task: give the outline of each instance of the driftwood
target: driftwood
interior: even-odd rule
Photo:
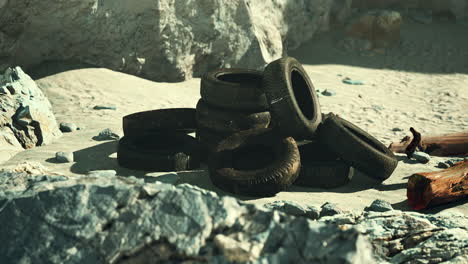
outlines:
[[[456,164],[452,167],[440,171],[417,173],[410,176],[407,187],[407,196],[409,205],[415,210],[421,210],[436,205],[468,198],[468,160],[465,160]]]
[[[417,148],[421,151],[425,152],[433,156],[443,156],[468,155],[468,131],[463,132],[455,133],[438,135],[430,136],[421,136],[420,141],[419,139],[413,140],[413,136],[407,136],[403,138],[400,142],[394,142],[390,144],[389,149],[397,153],[405,153],[408,155],[413,146],[409,146],[413,141],[413,144],[418,143]],[[412,131],[413,135],[415,133]]]

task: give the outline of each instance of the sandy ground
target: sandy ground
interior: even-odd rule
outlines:
[[[463,131],[468,128],[468,27],[444,22],[431,25],[405,24],[402,33],[402,46],[383,54],[378,52],[364,53],[343,50],[336,45],[337,32],[320,36],[289,54],[302,62],[314,83],[316,89],[331,89],[336,92],[336,96],[319,96],[323,113],[332,111],[362,127],[387,145],[409,134],[408,128],[412,126],[424,134],[437,134]],[[70,65],[45,64],[29,73],[38,78],[37,83],[50,99],[59,122],[72,122],[84,129],[71,133],[67,133],[53,144],[17,153],[0,167],[11,166],[24,161],[38,161],[53,171],[69,175],[86,174],[89,170],[104,169],[115,169],[119,175],[143,177],[149,181],[164,173],[150,173],[119,168],[116,161],[116,141],[99,142],[92,139],[101,129],[110,128],[122,133],[121,122],[123,116],[134,112],[159,108],[194,107],[200,97],[199,88],[200,78],[180,83],[159,83],[101,68],[86,68],[66,70]],[[406,200],[406,184],[408,176],[415,172],[434,171],[438,162],[448,159],[435,157],[427,164],[420,164],[407,160],[403,155],[399,155],[400,162],[392,176],[381,185],[358,172],[349,185],[329,190],[308,188],[292,187],[289,191],[280,193],[273,197],[260,199],[240,198],[257,204],[277,200],[292,200],[301,204],[320,205],[326,202],[334,202],[347,209],[362,209],[377,198],[389,201],[396,209],[409,210]],[[190,183],[222,194],[226,194],[212,185],[205,170],[178,173],[182,182]],[[76,162],[67,164],[56,164],[53,159],[56,151],[73,151]],[[455,210],[468,213],[466,200],[456,203],[426,211]],[[364,85],[355,86],[342,83],[344,77],[362,80]],[[117,105],[117,110],[93,110],[93,105]],[[392,131],[393,128],[400,128],[405,131]]]

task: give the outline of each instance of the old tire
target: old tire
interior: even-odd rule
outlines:
[[[240,111],[228,111],[230,110],[214,107],[209,105],[200,99],[196,107],[196,114],[197,124],[204,127],[217,131],[225,133],[232,133],[244,130],[268,127],[271,119],[269,111],[262,112]]]
[[[324,188],[334,188],[342,186],[348,183],[352,178],[354,174],[354,168],[344,162],[335,154],[329,151],[326,146],[317,142],[313,141],[308,143],[300,145],[299,149],[301,160],[301,166],[300,173],[297,179],[294,183],[296,185],[305,187]]]
[[[317,133],[318,141],[325,145],[345,162],[351,166],[363,172],[369,176],[378,180],[382,181],[390,177],[397,166],[398,161],[392,151],[390,150],[378,140],[366,132],[350,122],[331,113],[330,113],[320,126]]]
[[[301,139],[314,138],[316,130],[321,121],[322,116],[315,89],[307,74],[300,63],[295,59],[291,57],[285,57],[272,62],[265,67],[263,82],[263,88],[270,107],[269,109],[276,126],[284,136],[291,136],[297,139]]]
[[[268,106],[265,95],[262,88],[262,72],[248,69],[219,69],[208,72],[201,77],[200,91],[202,99],[211,105],[231,109],[262,111],[268,110]]]
[[[134,113],[123,117],[123,130],[125,136],[136,137],[147,134],[158,133],[162,131],[176,131],[186,133],[193,133],[196,129],[196,110],[193,108],[170,108],[168,109],[162,109],[140,112]]]
[[[299,173],[300,167],[300,158],[298,149],[294,139],[291,137],[284,137],[276,133],[276,131],[271,129],[266,128],[264,129],[255,129],[243,131],[234,134],[221,142],[209,158],[208,166],[211,179],[214,185],[226,191],[237,194],[243,195],[260,197],[265,196],[271,196],[285,189],[295,181]]]
[[[119,140],[117,155],[117,160],[120,166],[130,169],[148,171],[181,171],[199,168],[200,164],[199,153],[199,145],[195,138],[182,133],[162,133],[136,137],[131,137],[125,136]]]

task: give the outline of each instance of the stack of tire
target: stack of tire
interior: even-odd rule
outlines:
[[[381,181],[389,178],[397,165],[397,159],[387,147],[362,129],[332,113],[323,116],[312,82],[300,63],[294,58],[286,57],[269,63],[263,73],[246,70],[219,70],[208,73],[202,78],[201,92],[202,98],[197,107],[197,137],[208,152],[208,166],[212,183],[225,191],[243,195],[256,196],[270,196],[286,189],[293,183],[304,186],[313,187],[332,188],[348,183],[355,168],[372,177]],[[259,114],[265,118],[247,118]],[[247,120],[263,120],[256,122],[247,122]],[[267,113],[267,109],[271,116],[271,121]]]
[[[120,166],[131,169],[149,171],[180,171],[196,169],[200,167],[200,150],[198,141],[193,137],[187,134],[195,132],[196,128],[196,110],[193,108],[171,108],[169,109],[161,109],[134,113],[123,117],[123,126],[124,136],[119,141],[117,156],[117,160]]]

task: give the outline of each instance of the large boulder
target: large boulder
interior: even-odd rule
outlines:
[[[199,76],[208,70],[217,67],[236,67],[261,68],[267,63],[284,55],[287,48],[294,48],[312,37],[316,31],[328,28],[329,12],[335,0],[318,0],[296,1],[281,0],[269,1],[243,0],[230,1],[218,0],[151,0],[127,1],[123,0],[107,1],[90,0],[72,1],[16,0],[1,0],[0,6],[0,70],[12,64],[27,67],[49,60],[78,60],[82,62],[128,73],[159,81],[181,81],[195,76]]]
[[[28,75],[24,73],[20,67],[16,67],[7,69],[4,74],[0,74],[0,163],[3,157],[9,157],[2,151],[15,150],[22,150],[51,143],[55,139],[62,135],[59,129],[50,103],[36,84]]]
[[[193,263],[296,263],[437,263],[445,261],[462,264],[468,254],[468,218],[461,214],[426,215],[417,213],[407,213],[396,210],[381,212],[340,213],[313,221],[305,217],[296,217],[242,202],[231,197],[220,197],[214,193],[186,184],[175,186],[162,183],[146,183],[141,179],[103,174],[99,174],[70,178],[47,172],[46,168],[32,164],[23,164],[13,170],[0,172],[0,235],[2,242],[0,249],[0,263],[158,263],[171,263],[175,261]],[[296,215],[298,210],[285,210]]]

